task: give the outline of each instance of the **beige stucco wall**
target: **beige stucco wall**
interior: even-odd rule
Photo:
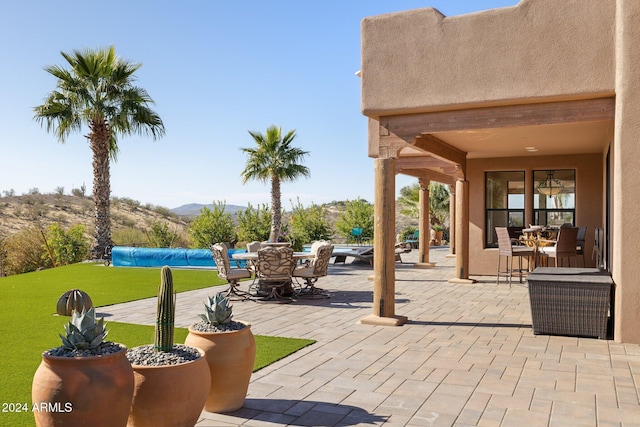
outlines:
[[[615,0],[522,0],[517,6],[446,18],[437,10],[429,8],[366,18],[362,21],[362,110],[365,115],[373,117],[398,113],[418,112],[501,103],[518,103],[558,99],[592,98],[596,95],[613,94],[615,86],[615,63],[614,40]]]
[[[470,263],[469,270],[471,275],[495,275],[497,267],[497,248],[484,248],[485,224],[485,172],[492,171],[525,170],[525,224],[533,223],[533,171],[544,169],[576,169],[576,226],[587,226],[586,253],[587,266],[593,266],[591,259],[595,227],[603,227],[603,187],[602,183],[603,165],[602,154],[573,156],[549,156],[484,159],[473,159],[468,161],[467,166],[468,178],[470,182],[469,236],[470,242]],[[582,265],[582,258],[577,261]]]
[[[612,264],[613,280],[617,284],[615,312],[618,319],[615,323],[615,337],[616,341],[640,343],[640,222],[638,218],[640,210],[640,108],[640,0],[618,0],[616,20],[616,102],[615,133],[613,155],[613,187]]]

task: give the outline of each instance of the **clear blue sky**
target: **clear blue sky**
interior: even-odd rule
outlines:
[[[119,57],[144,64],[137,74],[137,84],[149,92],[166,127],[166,136],[158,141],[136,136],[119,139],[121,154],[111,170],[112,195],[173,208],[188,203],[208,203],[218,200],[237,205],[270,203],[269,186],[255,181],[243,186],[240,177],[246,158],[240,149],[254,144],[247,130],[264,132],[270,124],[297,130],[296,146],[311,152],[304,163],[310,168],[311,178],[283,184],[283,207],[290,209],[289,201],[298,198],[305,205],[360,197],[373,202],[373,160],[367,157],[366,120],[360,111],[360,81],[354,74],[360,67],[360,21],[367,16],[433,6],[448,16],[513,5],[518,0],[271,0],[205,0],[189,1],[114,0],[108,2],[25,0],[4,3],[0,23],[0,50],[4,64],[0,86],[0,193],[12,189],[19,195],[37,187],[44,194],[63,186],[67,194],[84,183],[90,194],[92,187],[91,153],[85,138],[86,131],[71,136],[63,146],[33,119],[33,110],[55,86],[55,79],[43,70],[43,66],[66,64],[59,51],[115,46]],[[415,182],[413,178],[398,176],[398,188]]]

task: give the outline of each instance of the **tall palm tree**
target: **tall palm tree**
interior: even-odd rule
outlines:
[[[281,181],[293,181],[302,176],[307,177],[311,174],[309,169],[300,163],[308,153],[291,145],[296,137],[295,129],[282,136],[282,129],[273,125],[268,127],[265,134],[248,131],[257,145],[255,148],[241,148],[242,151],[248,155],[246,166],[241,175],[244,184],[252,179],[264,182],[271,181],[271,209],[272,213],[271,228],[269,240],[275,242],[279,237],[281,226]]]
[[[133,85],[135,79],[134,74],[142,65],[129,62],[116,56],[115,47],[111,47],[105,49],[74,51],[70,54],[61,52],[71,69],[54,66],[44,67],[45,71],[57,78],[56,89],[49,93],[43,104],[34,108],[34,119],[41,124],[46,125],[46,130],[55,134],[60,143],[64,143],[71,132],[81,131],[83,126],[87,126],[90,132],[84,136],[88,139],[93,155],[93,198],[95,205],[95,242],[91,252],[91,257],[100,257],[104,252],[106,247],[112,245],[110,226],[110,160],[116,160],[118,151],[117,136],[134,134],[151,135],[154,140],[165,134],[164,125],[158,114],[149,107],[154,103],[145,90]]]

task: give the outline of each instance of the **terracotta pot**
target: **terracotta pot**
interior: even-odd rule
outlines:
[[[205,405],[205,410],[211,412],[228,412],[236,410],[243,406],[254,366],[256,350],[255,339],[251,331],[251,324],[246,322],[240,322],[246,324],[245,328],[237,331],[221,332],[204,332],[196,331],[191,326],[185,344],[203,349],[210,369],[211,385],[208,398]]]
[[[79,357],[65,357],[42,355],[42,361],[34,376],[32,386],[32,402],[36,426],[125,426],[132,400],[134,385],[134,376],[132,368],[126,357],[126,347],[122,345],[122,350],[108,355]]]
[[[177,365],[155,366],[145,366],[133,365],[135,384],[132,403],[127,426],[132,427],[148,426],[153,427],[179,427],[194,426],[199,418],[205,403],[210,384],[210,378],[207,363],[202,350],[198,349],[202,356],[196,360]]]

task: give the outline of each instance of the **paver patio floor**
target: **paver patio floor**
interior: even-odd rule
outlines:
[[[251,321],[253,334],[317,339],[314,344],[253,374],[247,398],[243,409],[227,414],[203,413],[197,426],[417,426],[619,426],[640,426],[640,346],[587,338],[533,335],[526,284],[496,285],[494,277],[479,277],[476,284],[451,284],[446,281],[454,276],[453,259],[447,258],[448,248],[431,248],[430,259],[437,263],[434,269],[415,269],[409,261],[417,259],[417,251],[403,256],[404,264],[396,263],[396,314],[408,316],[409,322],[402,327],[361,326],[357,321],[372,313],[372,268],[352,265],[331,265],[328,277],[318,280],[318,286],[330,291],[332,298],[324,300],[299,300],[291,304],[234,302],[234,318]],[[155,298],[98,309],[112,321],[153,324],[155,316]],[[176,325],[185,327],[198,320],[206,296],[214,292],[211,288],[177,295]]]

